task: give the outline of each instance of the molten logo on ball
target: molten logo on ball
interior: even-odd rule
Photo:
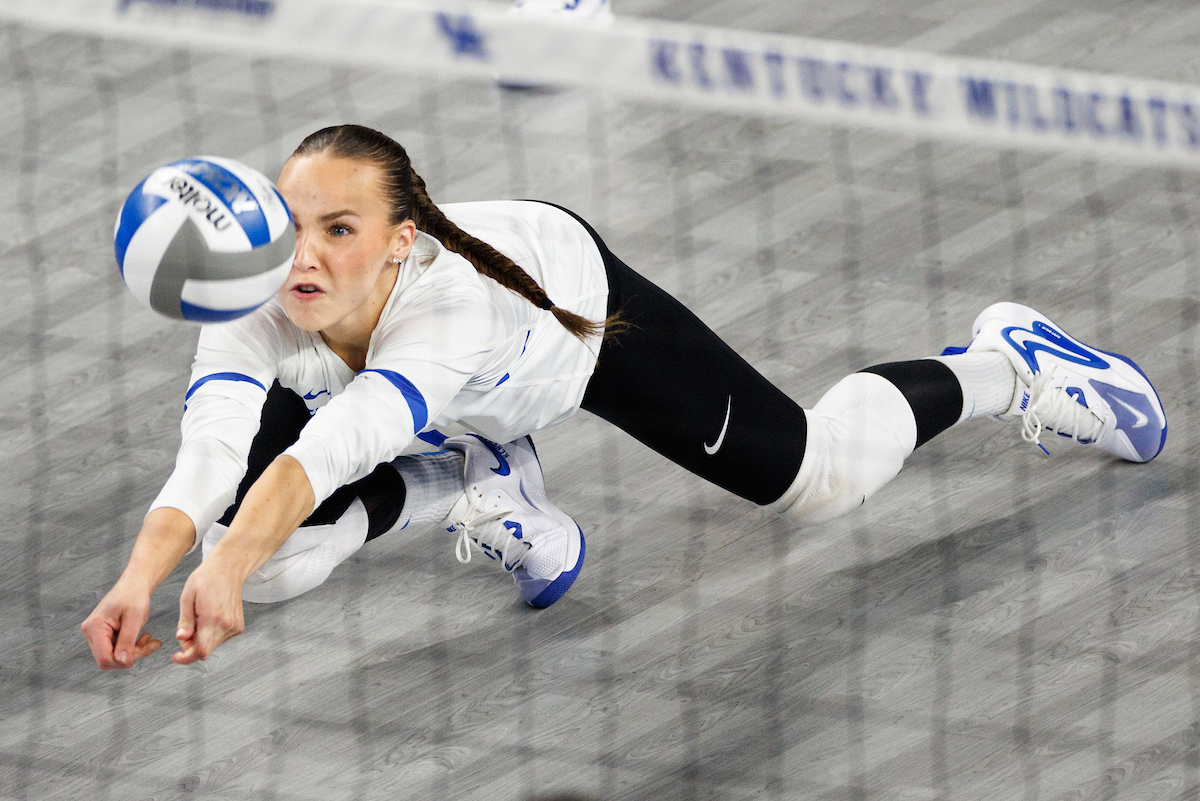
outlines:
[[[116,223],[114,241],[117,263],[126,284],[137,299],[154,310],[169,317],[200,322],[221,322],[249,313],[270,299],[288,276],[294,252],[295,231],[285,203],[271,182],[263,175],[236,161],[213,157],[199,157],[169,164],[152,172],[127,198]]]

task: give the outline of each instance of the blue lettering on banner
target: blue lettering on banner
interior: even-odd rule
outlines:
[[[1141,122],[1137,115],[1132,98],[1126,95],[1120,98],[1121,117],[1119,128],[1123,135],[1135,141],[1141,141],[1143,134]]]
[[[856,106],[860,99],[852,90],[846,81],[847,75],[852,69],[854,65],[847,62],[839,62],[835,67],[837,97],[843,105],[850,107]]]
[[[483,35],[476,30],[472,17],[466,14],[455,16],[439,11],[436,16],[439,30],[448,40],[456,57],[464,56],[486,61],[488,56]]]
[[[692,71],[697,85],[702,88],[707,90],[714,88],[714,83],[705,66],[706,48],[704,44],[700,42],[696,42],[689,47],[689,51],[691,58]]]
[[[1015,129],[1019,127],[1021,119],[1020,111],[1019,90],[1019,86],[1012,82],[1006,82],[1004,86],[1005,104],[1008,120],[1011,128]]]
[[[1055,118],[1056,126],[1064,132],[1070,134],[1075,133],[1077,126],[1074,115],[1072,92],[1064,87],[1057,87],[1051,92],[1054,100]]]
[[[683,80],[683,75],[676,61],[679,46],[677,42],[666,40],[650,40],[651,52],[652,73],[655,78],[679,85]]]
[[[777,52],[766,52],[763,57],[766,64],[772,92],[775,97],[781,98],[786,95],[787,89],[784,73],[784,56]]]
[[[1108,131],[1106,127],[1100,119],[1098,113],[1098,107],[1107,101],[1107,97],[1099,93],[1093,92],[1088,95],[1084,106],[1085,114],[1085,125],[1090,133],[1094,136],[1102,138],[1108,135]]]
[[[1151,98],[1147,100],[1147,106],[1150,112],[1156,144],[1165,145],[1168,141],[1168,136],[1166,120],[1167,105],[1165,101],[1159,98]]]
[[[746,48],[664,38],[649,40],[649,66],[653,80],[684,90],[718,94],[733,99],[755,96],[819,106],[832,102],[843,109],[871,113],[902,113],[913,119],[936,117],[945,113],[935,105],[944,90],[938,81],[957,81],[962,105],[956,112],[969,122],[988,126],[1001,125],[1014,132],[1070,137],[1135,144],[1152,141],[1161,147],[1176,146],[1200,152],[1200,103],[1140,95],[1133,91],[1109,92],[1062,83],[1042,83],[1034,72],[1029,83],[965,72],[956,76],[916,69],[898,69],[894,66]],[[474,41],[470,18],[464,16],[443,25],[462,51],[482,50],[482,39],[468,47],[460,43]]]
[[[1187,138],[1186,145],[1192,149],[1200,149],[1200,117],[1197,116],[1195,107],[1187,103],[1176,104],[1177,116]]]
[[[1028,85],[1024,87],[1024,94],[1027,108],[1026,112],[1034,131],[1041,132],[1050,128],[1050,121],[1042,114],[1037,89],[1035,86]]]
[[[929,105],[928,94],[928,88],[933,78],[932,74],[918,71],[908,71],[911,101],[914,111],[923,116],[931,115],[932,111]]]
[[[120,0],[117,9],[119,13],[125,13],[131,5],[138,4],[156,7],[204,9],[210,11],[235,14],[253,18],[264,19],[273,15],[276,9],[275,0]]]
[[[966,107],[968,115],[991,121],[996,115],[995,97],[993,83],[988,80],[966,76],[962,78],[966,101]]]
[[[754,87],[754,77],[748,62],[748,53],[739,49],[725,48],[722,52],[730,87],[737,90],[752,91]]]
[[[811,58],[799,58],[798,63],[799,74],[802,92],[815,103],[822,103],[825,97],[825,65],[823,61]]]
[[[898,106],[898,100],[891,86],[891,69],[884,67],[873,66],[866,68],[870,78],[872,104],[877,107],[892,109]]]

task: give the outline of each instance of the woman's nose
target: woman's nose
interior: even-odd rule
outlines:
[[[293,266],[298,269],[312,269],[317,266],[318,260],[314,251],[313,243],[308,235],[297,231],[296,245],[293,263]]]

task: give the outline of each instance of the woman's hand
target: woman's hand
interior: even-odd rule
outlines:
[[[241,633],[244,629],[244,621],[240,577],[210,560],[201,564],[188,578],[180,598],[180,616],[176,635],[181,649],[171,657],[174,662],[185,665],[205,659],[223,642]]]
[[[126,581],[118,581],[81,625],[81,631],[87,640],[98,666],[103,670],[131,668],[135,661],[152,653],[162,646],[161,641],[152,638],[149,633],[138,635],[148,619],[150,607],[150,591]]]
[[[195,527],[189,517],[180,510],[165,507],[154,510],[146,516],[123,575],[80,626],[98,666],[103,669],[124,669],[161,647],[162,643],[147,633],[139,635],[149,616],[151,594],[169,574],[191,547],[195,538]]]
[[[179,665],[206,659],[218,645],[244,631],[242,586],[245,579],[265,563],[313,510],[314,496],[303,467],[291,456],[281,455],[274,460],[250,488],[224,536],[187,580],[180,599],[180,617],[176,636],[180,643],[180,651],[171,658]]]

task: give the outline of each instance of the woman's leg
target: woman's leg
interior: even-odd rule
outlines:
[[[807,429],[805,412],[743,359],[679,302],[603,249],[610,290],[610,312],[619,312],[628,329],[603,342],[597,366],[583,400],[583,408],[609,421],[659,453],[709,481],[761,505],[778,499],[792,483],[804,457]]]
[[[338,564],[351,556],[367,541],[394,529],[441,520],[462,492],[462,455],[449,451],[437,454],[403,457],[377,467],[370,475],[340,489],[322,503],[285,543],[243,586],[243,599],[253,602],[273,602],[289,599],[320,585]],[[311,415],[298,395],[275,383],[269,391],[262,412],[259,432],[253,441],[247,462],[248,468],[234,502],[202,540],[205,557],[225,533],[249,487],[278,455],[295,442]]]
[[[896,475],[913,449],[963,418],[965,389],[958,373],[976,375],[971,393],[984,399],[969,406],[975,415],[1003,412],[1011,399],[1016,374],[1001,354],[893,363],[871,367],[841,381],[807,412],[768,381],[679,302],[616,258],[586,222],[580,220],[594,237],[604,259],[609,285],[609,314],[619,313],[629,328],[604,341],[582,405],[690,471],[759,505],[768,505],[798,522],[817,523],[840,515],[860,505]],[[1003,396],[1002,407],[991,400]]]

